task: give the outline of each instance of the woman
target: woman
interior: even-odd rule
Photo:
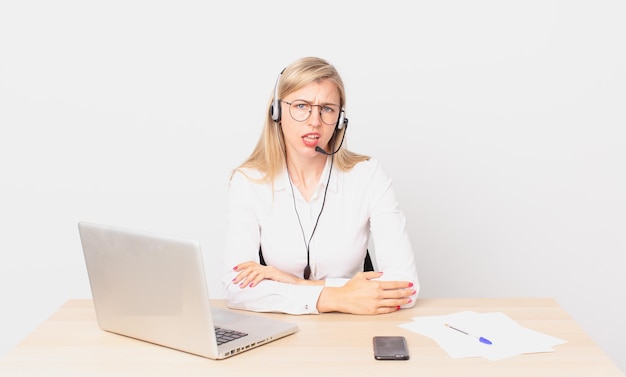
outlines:
[[[325,60],[317,58],[301,58],[285,68],[278,77],[261,137],[249,158],[233,172],[230,183],[228,225],[223,281],[226,300],[230,308],[298,314],[337,312],[360,314],[382,314],[413,306],[419,287],[413,252],[405,228],[405,217],[398,207],[390,179],[375,159],[349,151],[343,144],[348,122],[345,116],[345,88],[337,70]],[[379,271],[363,271],[364,261],[369,255],[370,235],[375,249],[373,259]]]

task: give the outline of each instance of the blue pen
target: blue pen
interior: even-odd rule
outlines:
[[[483,337],[472,334],[459,329],[449,325],[450,324],[445,324],[445,326],[462,333],[466,335],[471,336],[476,338],[482,343],[489,345],[493,344],[492,343],[491,341]]]

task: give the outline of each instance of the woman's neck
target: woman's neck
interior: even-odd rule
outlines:
[[[310,199],[318,185],[326,164],[326,160],[325,156],[319,156],[323,158],[308,159],[304,161],[295,159],[287,158],[287,168],[292,183],[301,193],[307,201]]]

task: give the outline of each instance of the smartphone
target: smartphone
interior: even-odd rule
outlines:
[[[409,354],[406,339],[402,336],[375,336],[373,339],[374,356],[376,360],[409,360]]]

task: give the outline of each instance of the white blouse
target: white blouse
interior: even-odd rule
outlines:
[[[318,186],[308,203],[294,185],[295,201],[286,171],[271,184],[261,184],[250,179],[240,172],[233,174],[229,190],[229,206],[223,276],[225,298],[230,308],[267,312],[280,312],[294,314],[317,314],[316,305],[323,286],[304,286],[265,280],[253,287],[240,288],[231,281],[238,274],[232,269],[237,264],[248,261],[259,261],[258,251],[261,246],[266,264],[302,278],[307,259],[305,239],[309,241],[324,199],[324,193],[331,166],[329,157]],[[370,253],[377,271],[383,271],[382,280],[413,281],[413,288],[419,293],[418,276],[413,252],[405,226],[405,215],[399,210],[391,180],[375,159],[358,163],[351,171],[343,172],[333,167],[322,213],[309,247],[310,252],[311,280],[325,280],[325,286],[341,286],[362,269],[371,234],[374,248]],[[257,170],[243,170],[250,177],[258,179],[261,175]],[[415,305],[416,294],[406,308]]]

